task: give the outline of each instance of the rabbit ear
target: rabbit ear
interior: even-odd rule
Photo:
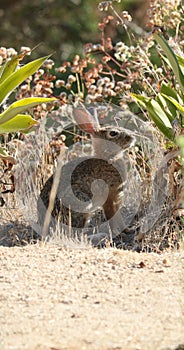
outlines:
[[[74,118],[80,128],[87,133],[94,135],[98,129],[98,125],[92,115],[84,108],[74,108],[73,112]]]

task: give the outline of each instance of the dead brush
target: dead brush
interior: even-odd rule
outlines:
[[[179,247],[183,230],[182,219],[182,209],[179,209],[182,198],[181,194],[182,178],[182,174],[174,155],[165,162],[165,171],[161,177],[161,182],[156,193],[156,197],[153,196],[153,191],[155,175],[159,167],[163,165],[163,159],[166,157],[161,149],[160,137],[148,123],[141,122],[137,117],[125,119],[121,110],[114,106],[110,113],[106,113],[105,121],[109,122],[109,117],[112,122],[112,114],[118,120],[119,124],[133,129],[138,132],[138,136],[136,146],[129,153],[132,166],[132,172],[136,168],[140,177],[141,181],[132,176],[129,183],[129,187],[125,193],[126,200],[122,209],[122,215],[125,216],[128,214],[133,230],[130,235],[122,234],[113,240],[112,244],[119,248],[128,249],[159,252],[167,249],[175,249]],[[12,202],[12,194],[8,194],[2,195],[6,202],[5,207],[0,209],[2,214],[1,216],[4,223],[10,221],[15,223],[15,207],[20,221],[16,224],[18,229],[14,236],[11,232],[7,241],[7,233],[3,236],[10,245],[21,244],[41,238],[38,233],[36,236],[31,227],[37,232],[37,212],[36,208],[38,196],[43,185],[48,178],[55,170],[57,166],[58,156],[58,149],[63,150],[61,160],[63,165],[69,159],[75,159],[83,154],[90,155],[90,146],[89,139],[82,138],[82,143],[77,143],[67,148],[65,142],[65,138],[63,133],[59,134],[53,130],[53,137],[51,131],[45,128],[44,122],[37,134],[29,135],[23,143],[21,141],[17,153],[17,162],[15,175],[16,197]],[[59,229],[59,221],[57,228],[51,235],[55,241],[66,244],[67,240],[76,243],[81,240],[86,243],[86,237],[75,234],[71,234],[70,227],[67,232]],[[106,224],[102,213],[100,210],[93,218],[89,228],[91,233],[95,236],[95,226]],[[22,221],[22,212],[24,218],[31,226],[28,225],[23,229],[19,222]],[[106,239],[99,240],[99,244],[104,246],[109,244]],[[101,105],[99,108],[95,107],[100,119],[101,111]],[[135,188],[137,191],[138,185],[141,192],[137,192],[137,196],[135,199]],[[139,197],[141,197],[139,205],[135,204]],[[163,196],[158,197],[158,193],[162,193],[163,190]],[[78,139],[76,134],[75,139],[80,140],[80,134]],[[75,136],[75,126],[73,130]],[[125,210],[126,207],[130,209]],[[63,118],[65,118],[65,112]],[[67,125],[65,127],[67,131]]]
[[[109,122],[109,117],[112,122],[112,115],[118,123],[137,132],[137,137],[136,146],[129,153],[132,174],[129,180],[129,185],[125,192],[125,201],[121,210],[123,217],[127,218],[129,225],[132,229],[129,235],[122,233],[111,242],[111,244],[124,249],[128,249],[158,251],[175,247],[178,247],[181,230],[181,224],[179,216],[173,216],[172,227],[178,228],[175,233],[168,225],[170,216],[174,213],[173,198],[171,202],[171,178],[176,177],[176,172],[169,174],[169,170],[168,163],[175,160],[170,159],[164,163],[164,156],[159,137],[149,123],[140,121],[137,117],[133,116],[126,119],[122,111],[118,108],[114,106],[109,113],[107,108],[104,121]],[[25,218],[30,221],[33,228],[37,231],[37,200],[43,184],[49,176],[49,168],[53,172],[57,165],[57,157],[52,159],[50,151],[48,152],[49,147],[56,141],[56,145],[58,145],[53,132],[53,139],[50,131],[46,130],[44,124],[36,136],[32,135],[28,136],[26,145],[27,155],[22,149],[19,154],[17,168],[17,179],[22,179],[20,186],[18,181],[16,185],[17,199],[24,213]],[[85,150],[90,151],[86,146],[90,141],[82,138],[82,144],[78,143],[72,147],[67,148],[61,137],[60,141],[64,151],[61,158],[62,165],[69,159],[81,156]],[[81,236],[84,241],[84,235],[80,236],[71,230],[70,225],[67,231],[59,229],[60,222],[58,221],[57,229],[51,234],[55,241],[65,239],[77,242]],[[99,233],[108,228],[100,210],[93,218],[89,227],[89,231],[94,235]],[[179,191],[180,181],[179,177],[175,180],[175,204]],[[102,105],[97,107],[93,107],[100,119]],[[108,245],[107,239],[99,239],[100,244],[104,245]],[[96,222],[100,225],[101,229],[96,231],[95,228]],[[158,178],[158,171],[159,167],[163,170]],[[30,168],[29,162],[31,158],[32,168]],[[51,161],[52,165],[47,163]],[[22,178],[22,172],[25,176]]]

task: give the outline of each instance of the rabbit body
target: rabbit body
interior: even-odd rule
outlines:
[[[62,167],[59,179],[59,183],[51,217],[53,223],[58,220],[65,225],[75,228],[83,228],[87,226],[89,220],[98,208],[103,208],[106,219],[109,220],[113,230],[117,215],[116,215],[121,206],[124,185],[127,179],[126,163],[122,158],[122,152],[133,144],[134,138],[125,129],[117,127],[111,126],[102,127],[96,126],[92,116],[80,109],[76,114],[75,118],[81,129],[91,134],[94,152],[94,156],[88,157],[80,157],[67,163]],[[38,223],[43,226],[46,213],[49,203],[50,195],[54,179],[54,174],[47,181],[41,191],[38,201]]]

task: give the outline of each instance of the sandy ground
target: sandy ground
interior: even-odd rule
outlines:
[[[41,244],[29,245],[25,247],[0,247],[0,350],[86,350],[159,350],[184,349],[184,276],[183,272],[184,262],[184,252],[165,253],[160,255],[152,253],[137,253],[108,248],[99,250],[94,248],[77,246],[65,248],[51,243]]]

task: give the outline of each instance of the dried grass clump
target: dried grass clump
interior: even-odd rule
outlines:
[[[182,231],[181,217],[174,215],[179,202],[179,195],[181,191],[181,171],[174,167],[175,161],[171,155],[164,155],[164,149],[161,148],[162,140],[150,123],[142,121],[134,115],[125,113],[119,108],[111,106],[110,111],[106,105],[91,105],[90,110],[94,109],[100,120],[101,116],[101,110],[106,111],[103,122],[108,124],[110,120],[115,123],[117,121],[120,126],[126,127],[136,135],[137,140],[135,148],[129,152],[129,162],[130,166],[129,177],[124,193],[124,200],[121,211],[123,217],[127,224],[131,229],[129,234],[123,232],[117,237],[113,241],[109,241],[109,235],[104,233],[108,228],[103,215],[101,211],[96,212],[88,227],[87,235],[95,245],[103,246],[114,245],[119,248],[126,249],[153,251],[161,251],[166,249],[179,247],[180,236]],[[47,123],[43,123],[41,128],[37,135],[30,135],[26,141],[26,146],[19,150],[18,164],[16,170],[16,189],[18,202],[24,213],[24,217],[30,222],[32,227],[37,231],[37,202],[40,191],[47,178],[55,171],[57,164],[57,146],[59,145],[63,164],[73,158],[85,155],[90,155],[91,149],[89,139],[82,136],[82,142],[78,142],[66,148],[63,133],[67,134],[67,130],[71,133],[72,127],[68,121],[59,137],[55,129],[53,129],[53,136],[50,129],[45,128]],[[85,240],[86,235],[79,235],[70,228],[65,230],[58,224],[57,230],[51,232],[52,239],[57,242],[76,241]],[[77,136],[73,125],[73,136],[75,140],[80,140],[80,135]],[[63,107],[64,114],[60,116],[65,122],[66,107]],[[71,114],[71,106],[69,110]]]

